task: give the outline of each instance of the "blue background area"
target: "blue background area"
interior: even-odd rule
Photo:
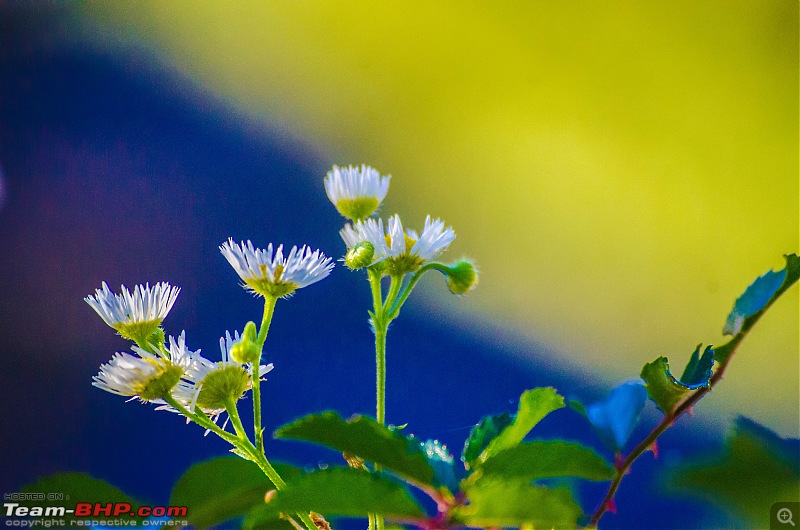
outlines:
[[[238,278],[216,249],[229,236],[266,243],[308,244],[338,258],[344,249],[337,233],[343,222],[325,197],[321,179],[331,164],[310,147],[278,139],[140,55],[109,57],[84,48],[53,45],[60,24],[45,12],[37,14],[0,10],[0,166],[6,178],[7,197],[0,215],[0,417],[2,448],[0,491],[11,492],[43,475],[66,470],[84,471],[109,481],[142,500],[166,503],[172,482],[193,462],[227,452],[226,444],[173,415],[99,391],[89,385],[100,364],[128,345],[113,334],[82,300],[105,280],[113,287],[165,280],[183,289],[164,326],[170,335],[186,329],[189,346],[216,360],[219,335],[260,317],[260,303],[237,286]],[[424,305],[411,302],[388,336],[387,421],[402,424],[419,437],[440,439],[458,453],[470,428],[483,414],[514,410],[521,391],[537,386],[555,386],[564,395],[599,400],[604,390],[585,376],[567,378],[558,365],[558,358],[497,329],[427,313]],[[267,344],[266,361],[276,363],[264,387],[265,422],[269,430],[305,413],[331,408],[347,414],[372,412],[374,396],[374,342],[367,325],[368,291],[364,276],[337,266],[332,277],[279,302]],[[704,424],[690,418],[662,438],[660,459],[645,455],[624,482],[616,500],[621,513],[604,517],[603,528],[675,528],[729,524],[721,515],[697,504],[663,496],[655,472],[667,463],[719,442],[719,432],[704,434]],[[535,431],[535,436],[580,439],[604,452],[583,418],[566,408],[548,417]],[[341,464],[338,455],[303,444],[269,440],[268,456],[308,467],[322,463]],[[584,508],[591,512],[604,491],[603,485],[589,485],[582,489]],[[431,274],[418,288],[447,292],[440,277]],[[640,438],[655,419],[651,408],[633,438]],[[538,361],[523,361],[522,352]]]

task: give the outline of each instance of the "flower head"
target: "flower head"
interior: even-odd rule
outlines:
[[[243,365],[233,360],[231,356],[231,351],[242,338],[237,331],[232,338],[230,333],[226,332],[226,336],[220,339],[220,348],[222,355],[222,360],[218,362],[212,362],[196,353],[193,357],[193,361],[184,374],[184,379],[177,386],[174,392],[174,398],[192,410],[198,407],[211,417],[216,417],[226,410],[226,404],[231,401],[235,402],[243,396],[246,391],[252,389],[252,365]],[[258,366],[258,372],[259,378],[273,369],[273,364]]]
[[[193,353],[185,347],[185,335],[183,332],[176,343],[174,337],[170,337],[169,357],[158,356],[136,346],[132,347],[136,355],[124,352],[117,352],[108,363],[102,365],[99,374],[93,377],[93,385],[99,388],[118,395],[136,397],[143,401],[155,401],[159,402],[170,394],[192,362]]]
[[[373,264],[384,260],[389,274],[398,275],[417,270],[426,262],[434,259],[444,252],[455,238],[455,232],[439,219],[432,220],[428,215],[421,235],[410,229],[404,231],[401,220],[397,214],[389,219],[385,231],[382,219],[369,219],[346,225],[339,233],[350,251],[363,242],[369,242],[373,249]]]
[[[326,175],[324,182],[327,195],[339,212],[345,217],[356,221],[365,219],[375,212],[385,197],[388,191],[390,176],[381,177],[379,171],[362,164],[361,168],[350,166],[343,168],[335,166]]]
[[[172,307],[180,291],[178,287],[171,286],[166,282],[157,283],[152,287],[148,284],[135,286],[132,294],[123,284],[121,288],[121,294],[114,294],[104,281],[101,289],[97,289],[94,296],[89,296],[84,299],[100,316],[108,325],[116,330],[120,335],[141,345],[147,343],[150,336],[158,330],[160,325]]]
[[[244,282],[243,287],[260,296],[281,297],[289,295],[299,288],[307,286],[327,277],[334,266],[332,259],[327,257],[319,250],[313,251],[305,245],[299,249],[294,245],[288,255],[284,257],[282,244],[273,253],[273,244],[269,244],[266,250],[254,247],[251,241],[236,243],[230,239],[219,247],[222,253]]]

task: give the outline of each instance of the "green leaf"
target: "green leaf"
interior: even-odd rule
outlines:
[[[709,386],[712,373],[711,368],[714,362],[714,352],[709,345],[701,357],[699,356],[700,344],[691,356],[684,373],[684,381],[678,380],[671,373],[667,358],[663,356],[644,366],[641,373],[641,378],[645,381],[647,392],[650,397],[663,412],[669,412],[690,393],[702,388]]]
[[[600,438],[609,448],[616,452],[624,447],[638,422],[642,411],[647,401],[647,391],[643,383],[639,381],[627,381],[612,389],[604,400],[590,404],[585,409],[585,415]]]
[[[677,467],[669,475],[667,484],[675,493],[696,495],[710,502],[747,518],[754,526],[763,525],[769,514],[771,505],[777,502],[800,499],[800,440],[779,438],[776,434],[745,418],[739,418],[722,454]]]
[[[435,483],[434,472],[418,442],[384,426],[365,416],[356,416],[347,422],[336,413],[329,411],[303,417],[279,428],[274,435],[278,438],[304,440],[324,445],[340,452],[352,454],[381,466],[411,481],[424,485],[431,485]]]
[[[714,351],[711,346],[707,346],[701,357],[699,353],[701,346],[699,344],[691,356],[689,361],[681,377],[680,382],[685,386],[692,388],[697,388],[701,386],[707,386],[713,373],[712,370],[714,362]]]
[[[299,476],[287,482],[286,487],[276,493],[268,503],[256,509],[253,516],[263,520],[273,519],[281,513],[316,512],[331,516],[365,517],[372,512],[403,520],[424,518],[425,514],[404,486],[375,474],[350,468],[337,467]]]
[[[186,506],[188,510],[188,519],[191,524],[199,528],[205,528],[244,514],[263,503],[266,492],[275,488],[274,484],[268,479],[256,464],[239,458],[226,456],[199,463],[192,466],[181,476],[174,486],[170,498],[170,504],[176,506]],[[275,468],[284,480],[300,474],[299,470],[287,465],[275,464]]]
[[[434,471],[435,485],[447,487],[451,492],[457,491],[459,482],[456,476],[456,470],[453,456],[448,450],[446,445],[442,444],[437,440],[427,440],[420,445],[427,457],[430,465]]]
[[[525,480],[497,480],[485,477],[465,489],[470,504],[453,510],[457,521],[467,526],[488,527],[519,527],[523,525],[537,529],[572,529],[577,528],[577,520],[584,514],[567,488],[549,488],[531,485]]]
[[[63,507],[67,509],[74,509],[77,503],[99,503],[104,505],[108,503],[128,503],[131,507],[131,511],[136,510],[141,504],[118,488],[105,481],[83,473],[68,472],[44,477],[33,483],[22,487],[21,491],[25,493],[43,493],[47,499],[46,506],[53,507]],[[19,501],[20,506],[42,506],[42,500],[33,501]],[[75,519],[73,514],[58,515],[60,519],[71,521]],[[141,518],[129,517],[129,511],[121,515],[133,521],[141,520]],[[102,520],[114,518],[113,514],[94,518]],[[54,500],[47,494],[53,494],[62,499]]]
[[[543,387],[526,391],[520,397],[518,411],[511,424],[504,429],[498,436],[491,440],[481,456],[481,460],[485,460],[504,450],[518,445],[533,428],[540,421],[551,412],[565,406],[563,398],[551,387]]]
[[[504,479],[525,479],[529,481],[538,479],[569,476],[598,481],[609,480],[614,476],[614,468],[593,450],[578,443],[561,441],[537,441],[522,444],[497,453],[480,467],[485,476],[494,476]]]
[[[513,422],[513,416],[509,413],[503,413],[498,415],[486,416],[472,429],[462,451],[462,460],[469,468],[479,457],[493,439],[499,435],[503,430]]]
[[[793,254],[785,255],[786,267],[780,272],[769,271],[754,281],[736,301],[723,329],[724,334],[734,336],[729,342],[716,349],[715,358],[719,363],[725,363],[746,334],[770,306],[790,287],[800,278],[800,256]]]

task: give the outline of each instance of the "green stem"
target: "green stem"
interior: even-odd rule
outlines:
[[[251,364],[252,389],[255,445],[260,454],[264,454],[264,444],[262,424],[262,418],[260,386],[260,376],[259,372],[260,360]],[[264,310],[261,326],[258,333],[257,340],[258,350],[263,352],[263,347],[269,330],[277,299],[276,297],[269,296],[265,297]]]
[[[368,269],[368,278],[370,285],[373,303],[373,308],[377,315],[377,313],[382,306],[381,279],[380,273],[372,269]]]
[[[401,308],[411,293],[416,284],[423,275],[425,273],[430,270],[438,270],[446,275],[450,269],[446,265],[436,262],[429,262],[415,272],[400,294],[390,307],[387,316],[388,320],[390,321],[397,317]]]
[[[164,398],[166,402],[195,423],[210,430],[231,444],[244,454],[248,454],[278,490],[285,489],[286,483],[269,462],[263,452],[258,450],[247,437],[234,402],[230,400],[226,404],[226,408],[236,431],[239,436],[235,436],[221,429],[198,409],[199,413],[192,413],[170,395]],[[319,530],[308,514],[296,513],[297,518],[301,520],[308,530]]]
[[[402,285],[402,276],[391,276],[391,281],[389,291],[386,298],[385,302],[382,306],[382,310],[383,314],[387,314],[389,310],[392,306],[397,297],[399,292]]]
[[[200,426],[205,428],[213,432],[236,447],[238,447],[239,438],[230,433],[225,431],[212,421],[197,407],[196,412],[191,412],[170,395],[164,398],[165,402],[177,410],[183,415],[196,423]]]
[[[240,440],[249,442],[249,439],[242,423],[235,402],[229,398],[225,402],[225,407],[231,420],[231,422]]]
[[[260,328],[257,337],[257,344],[263,348],[269,330],[277,299],[276,297],[270,296],[265,297],[264,311]]]
[[[381,425],[385,425],[385,395],[386,373],[386,326],[381,322],[375,322],[375,338],[376,360],[376,419]]]

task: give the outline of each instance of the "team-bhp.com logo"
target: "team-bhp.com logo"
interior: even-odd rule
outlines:
[[[24,506],[17,503],[7,502],[3,504],[5,515],[7,519],[6,526],[30,526],[23,524],[8,524],[16,518],[48,518],[67,517],[71,519],[69,526],[82,526],[87,522],[80,518],[105,518],[116,519],[116,526],[126,525],[122,522],[129,518],[163,518],[186,518],[188,510],[186,506],[139,506],[135,507],[128,503],[123,502],[111,503],[76,503],[75,508],[67,508],[63,506]],[[127,525],[137,525],[135,521],[130,520]],[[61,526],[67,526],[66,520],[62,522]],[[148,521],[143,521],[141,525],[147,525]],[[108,524],[109,521],[102,521],[101,524]]]

